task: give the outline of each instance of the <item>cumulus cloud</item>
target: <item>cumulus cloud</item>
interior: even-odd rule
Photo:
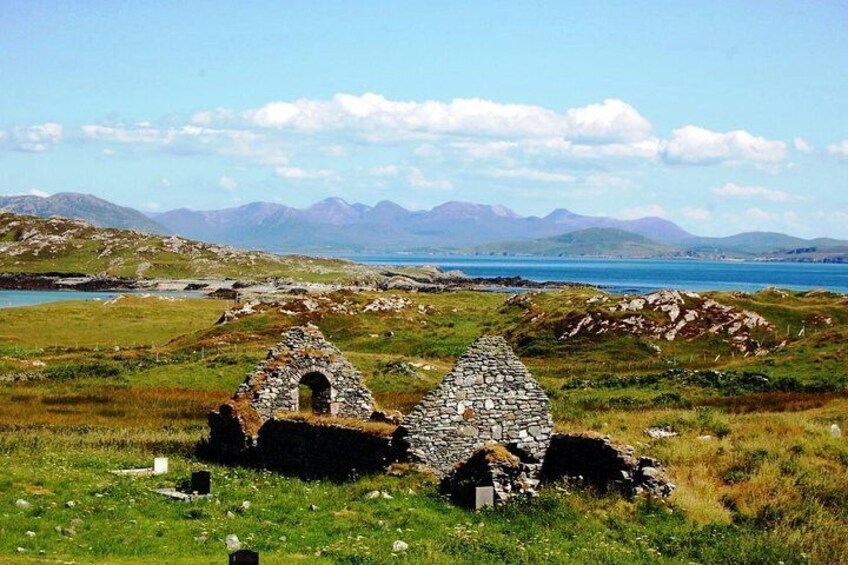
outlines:
[[[248,146],[260,139],[257,134],[248,130],[211,128],[189,125],[161,128],[146,122],[140,122],[130,125],[86,125],[81,128],[83,139],[128,144],[152,145],[175,148],[177,152],[214,152],[220,148],[217,144],[221,142],[227,142],[232,145]]]
[[[698,165],[746,161],[772,163],[780,162],[785,158],[787,149],[783,141],[774,141],[753,135],[743,129],[722,133],[691,125],[673,130],[673,138],[666,143],[662,151],[662,155],[665,161],[672,164],[687,164]]]
[[[698,221],[702,221],[710,219],[712,215],[711,211],[707,209],[703,208],[691,207],[687,207],[682,210],[683,216],[689,219]]]
[[[811,153],[814,149],[807,141],[800,137],[794,137],[793,144],[796,150],[802,153]]]
[[[375,167],[370,169],[369,172],[372,176],[383,177],[396,176],[400,174],[400,168],[395,165],[386,165]]]
[[[510,138],[564,137],[589,143],[630,142],[645,138],[650,132],[652,124],[634,108],[621,100],[613,99],[561,112],[535,105],[504,103],[478,98],[458,98],[449,102],[392,100],[374,92],[360,95],[337,94],[329,100],[300,99],[293,101],[278,101],[241,113],[241,118],[253,125],[263,128],[288,129],[314,133],[323,131],[352,130],[375,140],[387,136],[391,138],[436,135],[479,136]],[[219,109],[194,115],[194,123],[203,126],[234,122],[234,112]]]
[[[410,167],[409,172],[407,176],[407,180],[412,187],[422,189],[445,190],[451,190],[453,187],[452,181],[445,179],[430,179],[426,178],[420,169],[416,167]]]
[[[663,218],[668,216],[667,212],[661,205],[646,205],[642,206],[638,206],[624,209],[618,214],[624,219],[636,219],[646,217],[659,217]]]
[[[553,183],[570,183],[575,181],[576,177],[571,174],[524,168],[518,168],[514,169],[497,169],[488,173],[493,177],[497,178],[514,179]]]
[[[222,176],[219,180],[219,186],[224,189],[230,191],[236,190],[238,187],[238,182],[231,177],[227,176]]]
[[[329,178],[334,176],[334,172],[328,169],[310,170],[289,166],[279,166],[275,168],[276,174],[283,178],[291,180],[312,180]]]
[[[830,155],[833,155],[843,159],[848,158],[848,138],[838,143],[828,145],[827,150]]]
[[[60,123],[48,122],[43,124],[15,127],[6,132],[0,132],[0,143],[12,150],[27,152],[44,152],[62,140],[64,133],[64,128]]]
[[[775,215],[770,212],[755,207],[747,209],[743,212],[743,216],[746,218],[757,222],[772,221],[775,219]]]
[[[784,202],[790,200],[791,195],[783,191],[774,190],[759,186],[749,186],[739,185],[731,182],[724,185],[724,186],[712,189],[713,194],[721,197],[738,198],[758,198],[778,202]]]
[[[37,188],[33,188],[25,192],[19,192],[7,193],[8,196],[34,196],[42,198],[48,197],[52,194],[43,190]]]

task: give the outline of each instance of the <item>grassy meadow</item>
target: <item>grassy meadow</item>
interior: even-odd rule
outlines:
[[[342,313],[329,308],[290,316],[277,307],[222,325],[214,324],[229,303],[214,300],[129,297],[110,302],[84,301],[0,310],[0,374],[28,373],[42,378],[0,384],[0,561],[5,563],[54,562],[99,563],[220,563],[226,560],[225,536],[236,533],[244,546],[260,551],[264,563],[810,563],[838,563],[848,561],[848,439],[831,436],[833,423],[848,431],[845,358],[848,309],[842,296],[820,293],[714,294],[715,300],[759,312],[773,324],[768,334],[756,338],[772,346],[767,354],[743,356],[714,337],[658,343],[661,353],[639,337],[606,335],[565,341],[556,339],[558,319],[582,308],[598,291],[573,289],[534,295],[531,314],[496,293],[392,294],[410,299],[414,305],[399,312]],[[205,413],[225,400],[286,327],[313,322],[360,368],[380,407],[407,411],[448,371],[466,346],[482,333],[504,333],[549,394],[558,430],[602,432],[664,462],[677,489],[669,500],[635,500],[553,486],[531,501],[473,514],[446,503],[430,478],[419,474],[364,477],[350,483],[307,482],[260,470],[209,464],[194,457],[194,445],[206,432]],[[213,470],[213,497],[189,503],[165,499],[150,489],[177,484],[199,467]],[[109,470],[152,465],[153,456],[169,456],[171,472],[161,477],[118,477]],[[386,293],[338,292],[330,300],[359,308]],[[650,426],[668,426],[680,436],[655,441],[643,433]],[[668,369],[699,369],[698,376],[677,376]],[[409,543],[408,551],[392,554],[395,539]],[[385,491],[391,498],[365,498],[373,490]]]

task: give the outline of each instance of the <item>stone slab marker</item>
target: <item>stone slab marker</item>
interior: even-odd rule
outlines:
[[[168,473],[168,458],[164,457],[158,457],[154,458],[153,475],[162,475]]]
[[[191,486],[190,488],[191,492],[201,495],[206,495],[210,493],[211,489],[211,473],[208,471],[194,471],[191,476]]]
[[[254,551],[245,549],[241,549],[229,555],[229,565],[259,565],[259,553]]]
[[[487,487],[476,487],[475,492],[474,510],[479,510],[485,507],[494,507],[494,487],[489,486]]]

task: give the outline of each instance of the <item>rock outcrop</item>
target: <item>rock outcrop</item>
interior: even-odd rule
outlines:
[[[757,313],[728,306],[693,292],[660,291],[642,296],[628,297],[611,305],[606,297],[592,297],[588,302],[591,306],[588,312],[569,315],[557,326],[557,338],[562,341],[582,336],[594,336],[608,334],[628,334],[660,340],[694,339],[709,335],[719,335],[740,352],[757,352],[761,346],[751,332],[758,328],[771,329],[770,323]]]

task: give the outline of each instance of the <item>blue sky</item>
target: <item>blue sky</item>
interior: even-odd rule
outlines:
[[[697,233],[719,235],[748,230],[777,230],[805,236],[848,236],[848,5],[839,1],[801,2],[491,2],[6,2],[0,3],[0,192],[10,194],[80,191],[152,212],[183,206],[211,210],[263,199],[301,207],[331,195],[371,204],[387,198],[411,208],[427,208],[451,199],[506,205],[523,214],[543,214],[559,206],[581,213],[631,217],[660,214]]]

